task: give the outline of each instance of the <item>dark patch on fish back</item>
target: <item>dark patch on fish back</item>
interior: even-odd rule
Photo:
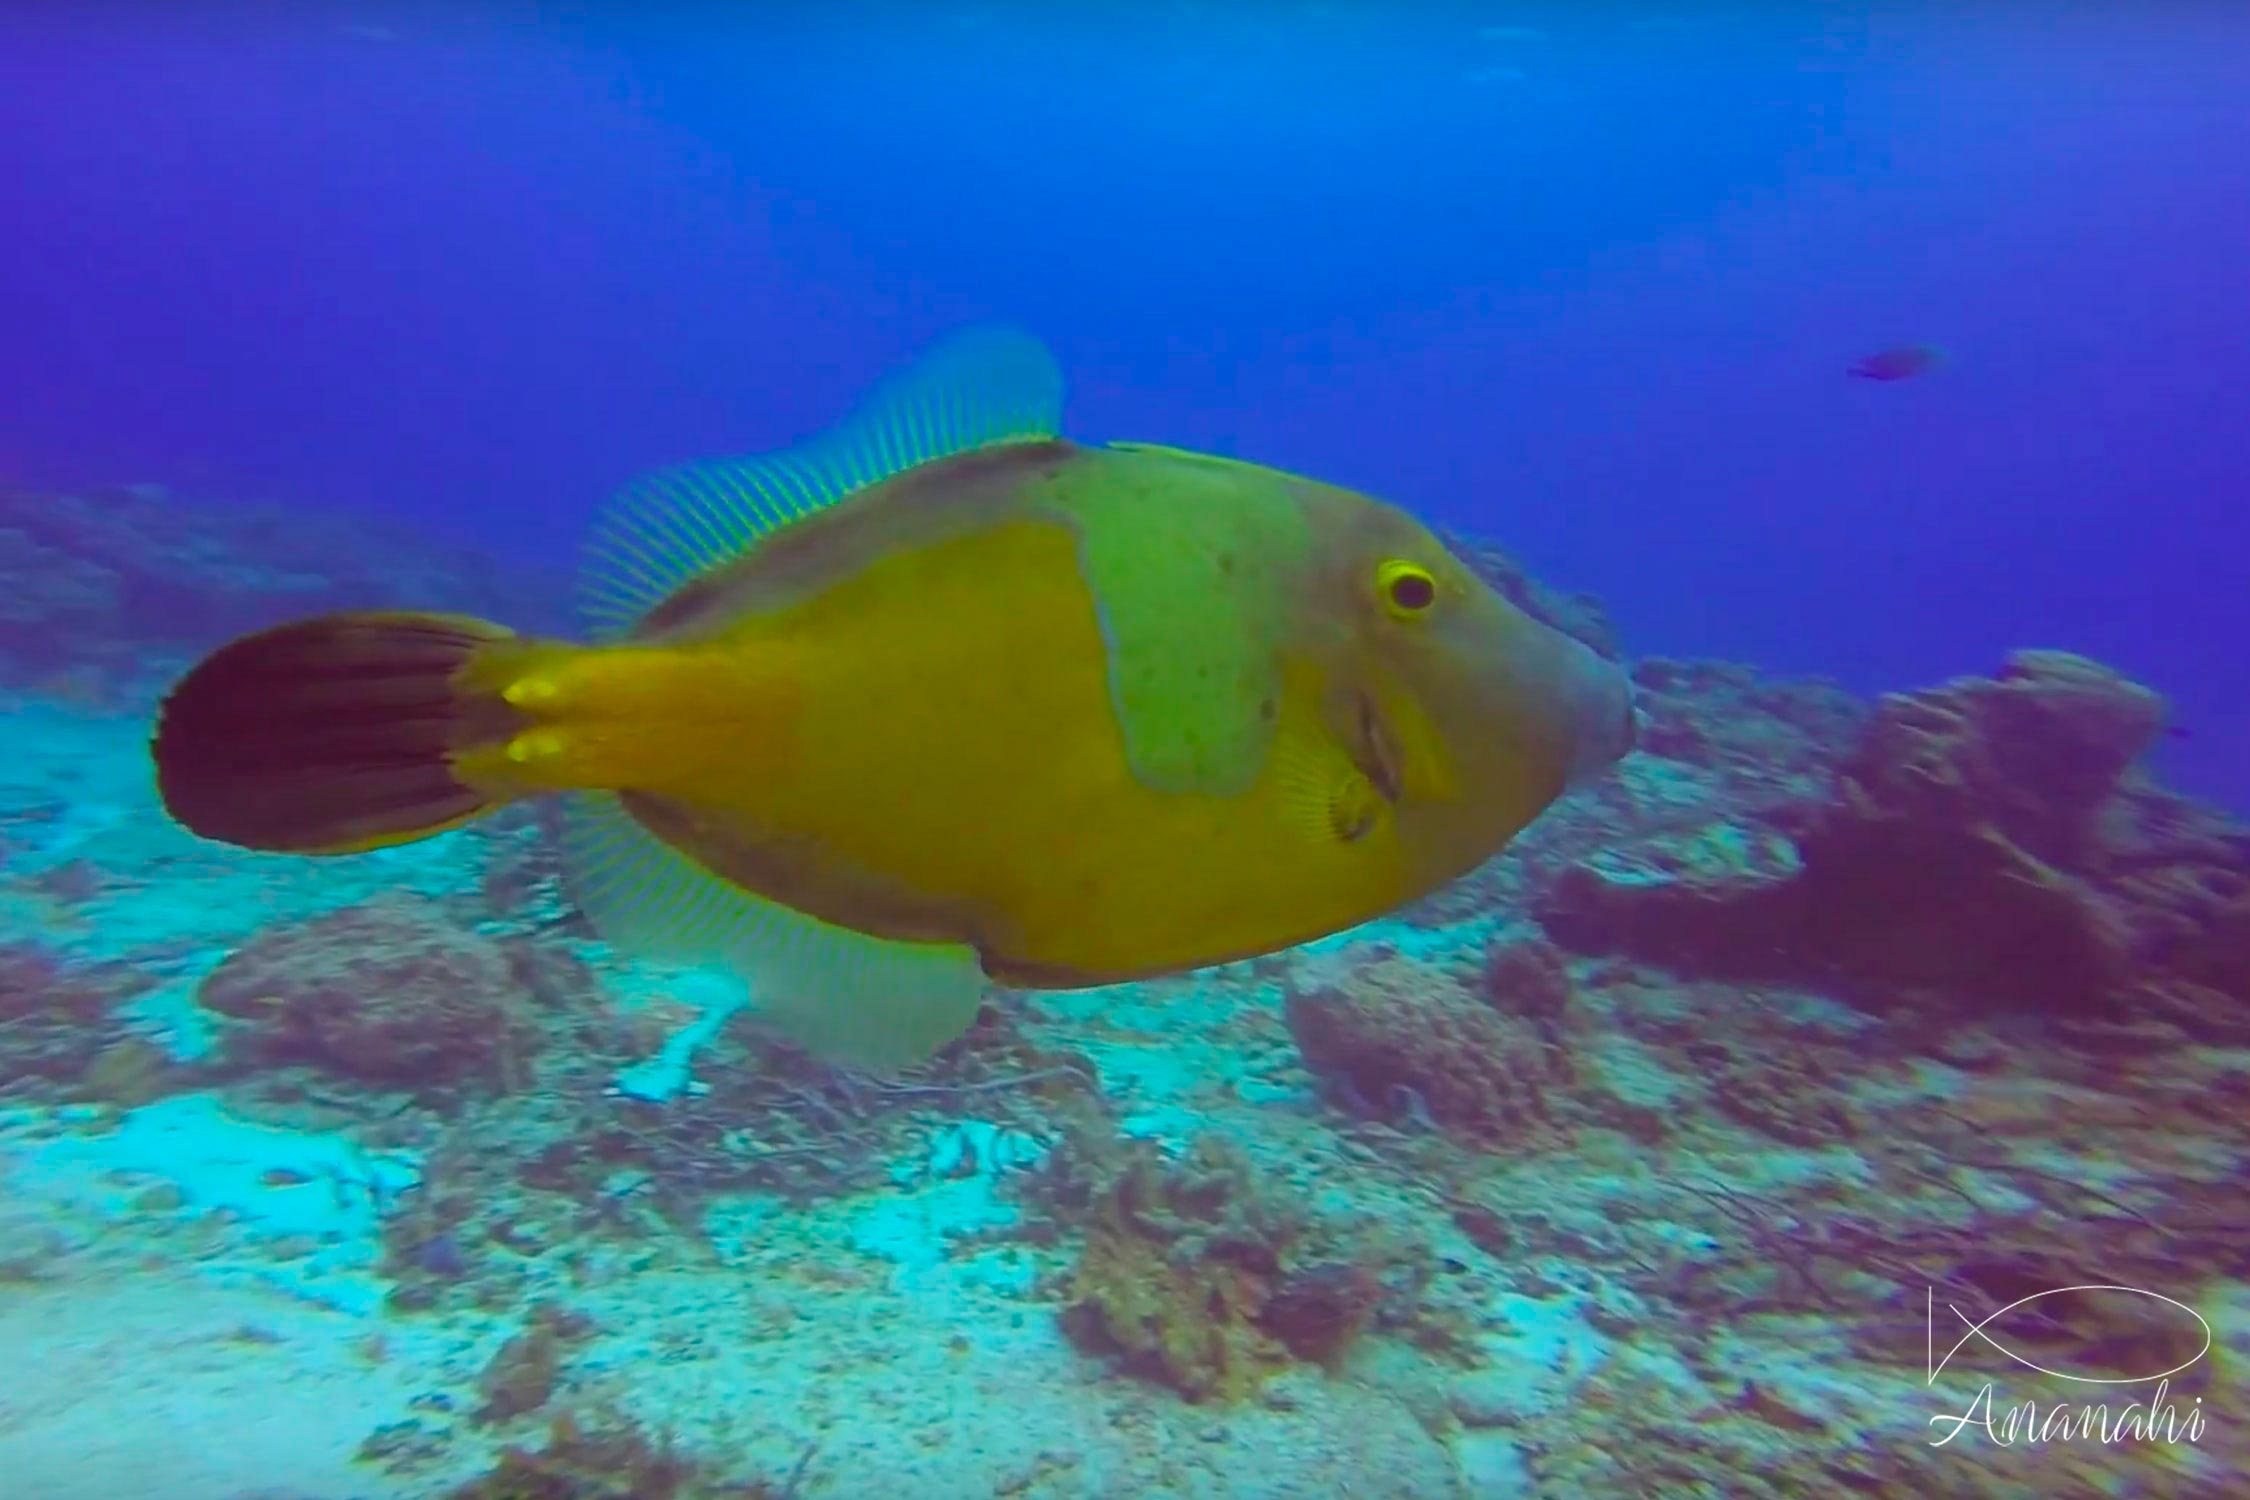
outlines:
[[[1067,440],[1054,439],[989,447],[931,461],[880,482],[763,537],[742,556],[694,578],[654,607],[632,630],[631,639],[683,641],[711,634],[745,615],[780,608],[811,595],[900,546],[933,541],[1001,516],[1026,482],[1052,477],[1083,450]]]

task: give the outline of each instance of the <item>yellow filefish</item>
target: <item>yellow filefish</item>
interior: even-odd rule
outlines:
[[[627,487],[597,529],[589,586],[596,644],[533,639],[464,615],[344,612],[269,629],[226,645],[191,670],[164,703],[152,749],[169,813],[195,833],[254,849],[333,855],[418,840],[522,798],[565,793],[572,892],[603,934],[627,948],[735,968],[769,1018],[827,1057],[877,1067],[919,1059],[968,1027],[988,980],[1040,989],[1094,986],[1256,956],[1373,919],[1476,867],[1577,779],[1624,754],[1634,731],[1623,669],[1505,602],[1405,513],[1353,492],[1244,462],[1141,444],[1082,445],[1060,438],[1061,378],[1049,354],[1027,335],[999,329],[958,334],[884,382],[845,424],[793,451],[666,470]]]

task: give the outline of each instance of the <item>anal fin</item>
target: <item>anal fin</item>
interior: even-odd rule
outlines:
[[[602,937],[624,950],[677,961],[721,964],[747,981],[756,1014],[825,1061],[890,1071],[921,1061],[967,1030],[974,1021],[987,984],[975,950],[964,944],[903,942],[860,934],[742,890],[653,835],[614,794],[580,793],[569,798],[565,852],[572,894]]]

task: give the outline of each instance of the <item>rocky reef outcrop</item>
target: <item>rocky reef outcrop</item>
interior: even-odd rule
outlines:
[[[1498,945],[1479,975],[1431,965],[1379,943],[1349,949],[1294,974],[1286,990],[1286,1020],[1301,1056],[1337,1102],[1353,1115],[1430,1126],[1483,1146],[1518,1143],[1552,1126],[1557,1115],[1549,1096],[1572,1082],[1570,1055],[1548,1027],[1568,1005],[1571,979],[1545,945]]]
[[[2231,1035],[2250,1035],[2244,908],[2250,893],[2250,837],[2215,812],[2157,789],[2135,766],[2164,729],[2163,700],[2105,667],[2063,652],[2019,652],[1995,675],[1882,698],[1819,799],[1734,811],[1627,839],[1554,871],[1534,895],[1536,917],[1559,943],[1584,952],[1619,952],[1696,974],[1731,978],[1826,981],[1883,1004],[1914,996],[1996,1010],[2146,1018]]]
[[[0,684],[74,683],[76,695],[101,699],[142,697],[193,655],[232,636],[305,614],[343,608],[426,607],[485,613],[526,629],[560,629],[568,623],[568,583],[501,567],[471,549],[309,508],[182,502],[159,486],[130,486],[75,494],[0,489]]]
[[[123,964],[74,965],[36,941],[0,940],[0,1090],[93,1093],[132,1091],[119,1069],[139,1053],[116,1019],[116,1006],[146,983]]]
[[[203,981],[197,997],[203,1007],[231,1020],[226,1039],[230,1057],[251,1065],[304,1064],[344,1078],[387,1088],[426,1090],[472,1084],[499,1090],[519,1083],[540,1034],[532,1022],[533,977],[503,945],[464,928],[424,898],[397,896],[266,930],[230,955]]]
[[[1226,1402],[1243,1398],[1294,1361],[1333,1368],[1360,1335],[1379,1320],[1410,1326],[1428,1314],[1420,1299],[1430,1273],[1427,1251],[1362,1223],[1325,1219],[1284,1186],[1262,1180],[1247,1152],[1211,1135],[1194,1141],[1177,1161],[1167,1162],[1144,1143],[1075,1141],[1037,1190],[1049,1214],[1084,1227],[1084,1245],[1069,1279],[1063,1327],[1077,1344],[1197,1401]]]

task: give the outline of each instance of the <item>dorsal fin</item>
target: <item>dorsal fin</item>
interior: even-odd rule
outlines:
[[[1053,439],[1059,432],[1063,394],[1060,370],[1046,348],[1028,333],[1000,325],[955,332],[879,382],[843,422],[797,446],[769,454],[680,465],[637,478],[623,488],[599,518],[589,542],[582,608],[597,639],[619,639],[641,617],[690,580],[745,553],[759,538],[849,495],[928,461],[999,444]]]

